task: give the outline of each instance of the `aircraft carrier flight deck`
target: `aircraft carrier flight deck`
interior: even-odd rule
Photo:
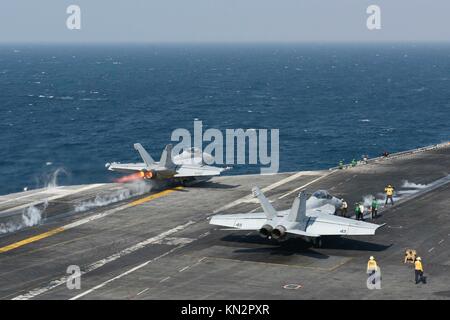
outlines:
[[[0,299],[320,299],[450,299],[450,143],[438,145],[379,158],[349,168],[261,175],[222,176],[197,185],[133,194],[126,185],[112,183],[39,189],[0,197],[0,223],[3,232],[0,236]],[[381,198],[386,184],[394,184],[398,196],[394,206],[381,207],[379,219],[372,220],[367,216],[366,221],[385,225],[377,230],[375,236],[333,237],[324,240],[322,247],[316,248],[299,237],[279,243],[262,238],[257,232],[231,230],[210,225],[208,220],[213,214],[261,212],[260,206],[251,193],[252,186],[258,185],[277,210],[290,208],[300,189],[312,192],[321,188],[348,201],[351,216],[354,203],[371,194]],[[415,249],[422,259],[428,284],[414,284],[414,266],[404,262],[405,249]],[[375,256],[382,273],[381,290],[369,290],[366,285],[366,266],[369,256]],[[38,226],[19,228],[24,218],[33,219],[32,210],[38,210],[44,217]],[[70,280],[69,266],[79,267],[81,279],[79,288],[67,286]]]

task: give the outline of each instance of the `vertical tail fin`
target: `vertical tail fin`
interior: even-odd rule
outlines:
[[[306,192],[302,191],[301,191],[295,199],[291,208],[288,218],[289,221],[296,222],[301,222],[306,216],[306,203],[307,197]]]
[[[147,167],[148,166],[149,166],[155,162],[140,143],[135,143],[134,146],[135,150],[137,150]]]
[[[257,197],[267,217],[267,219],[273,219],[277,214],[276,210],[273,207],[269,201],[264,195],[258,187],[253,187],[252,191],[254,196]]]
[[[172,148],[173,148],[172,144],[167,144],[161,155],[160,162],[160,166],[162,166],[167,169],[171,169],[175,168],[175,165],[172,160]]]

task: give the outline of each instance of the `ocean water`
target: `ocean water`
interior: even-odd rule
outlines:
[[[124,45],[82,46],[0,45],[0,194],[44,186],[52,180],[52,173],[59,170],[58,184],[74,184],[112,181],[117,176],[104,168],[105,163],[113,161],[136,161],[140,159],[131,145],[140,141],[156,159],[175,128],[185,128],[192,131],[194,119],[202,120],[205,128],[266,128],[280,129],[280,171],[319,169],[335,166],[341,158],[348,162],[365,154],[376,156],[386,150],[393,152],[446,141],[450,135],[450,44],[391,44],[369,45],[344,44],[334,45],[315,44],[289,45]],[[254,165],[235,166],[228,174],[259,173],[259,168]]]

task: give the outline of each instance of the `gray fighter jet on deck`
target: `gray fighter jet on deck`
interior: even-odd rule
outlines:
[[[191,157],[180,157],[174,160],[171,155],[172,153],[172,144],[166,145],[159,162],[155,162],[139,142],[133,145],[139,153],[144,162],[142,163],[119,163],[115,162],[106,164],[107,170],[133,174],[124,178],[118,182],[128,182],[135,178],[163,180],[171,180],[183,183],[197,181],[205,181],[214,176],[219,175],[228,168],[223,168],[205,165],[203,163],[201,155],[196,154]]]
[[[234,214],[216,215],[211,218],[210,224],[234,228],[242,230],[258,230],[262,237],[277,240],[284,240],[290,235],[303,237],[312,242],[314,246],[319,247],[322,245],[321,237],[335,235],[374,235],[376,230],[383,225],[374,224],[342,217],[334,216],[335,206],[331,204],[325,204],[324,206],[308,209],[306,205],[307,197],[306,192],[300,192],[296,198],[290,210],[276,211],[257,186],[252,189],[255,198],[257,197],[262,207],[264,212],[241,214]]]

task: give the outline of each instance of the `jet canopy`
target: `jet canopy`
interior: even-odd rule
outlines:
[[[331,200],[333,198],[331,194],[324,190],[318,190],[312,194],[312,196],[318,199],[327,199]]]

